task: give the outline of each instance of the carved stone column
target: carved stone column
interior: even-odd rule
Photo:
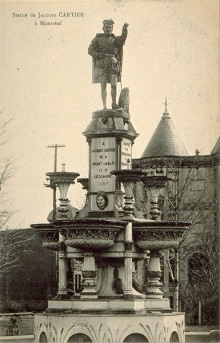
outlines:
[[[60,234],[59,237],[59,243],[60,241],[59,250],[59,276],[58,293],[56,297],[57,300],[61,299],[65,299],[68,298],[67,291],[66,269],[66,247],[64,242],[65,240],[64,236]]]
[[[81,293],[81,299],[86,298],[88,298],[97,299],[98,297],[95,287],[96,285],[95,280],[97,273],[95,265],[95,259],[93,254],[91,253],[86,253],[84,256],[84,265],[82,273],[83,279],[83,286],[84,288],[82,292]]]
[[[124,215],[129,217],[133,218],[134,202],[133,189],[135,182],[127,181],[129,182],[123,182],[123,185],[125,190],[125,194],[124,199],[125,199],[124,208]]]
[[[128,222],[125,228],[125,250],[124,257],[125,255],[124,262],[124,297],[127,298],[133,298],[132,291],[132,272],[133,268],[132,261],[132,242],[133,244],[132,235],[132,222]]]
[[[71,263],[70,264],[71,268],[72,280],[72,286],[73,294],[75,294],[75,264],[74,259],[71,259]]]
[[[147,272],[147,276],[149,280],[146,294],[146,298],[156,299],[161,298],[163,298],[163,293],[160,289],[161,286],[162,288],[162,283],[159,281],[162,275],[160,263],[160,255],[159,250],[152,250],[150,256],[149,264],[149,268]]]

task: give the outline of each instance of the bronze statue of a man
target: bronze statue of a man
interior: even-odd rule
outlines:
[[[117,82],[121,82],[122,55],[122,48],[124,44],[127,37],[128,30],[127,29],[128,25],[126,22],[123,26],[122,32],[121,36],[116,36],[112,33],[114,21],[110,19],[111,20],[103,20],[103,29],[104,33],[95,34],[97,35],[92,41],[88,49],[88,53],[93,57],[93,83],[101,83],[101,95],[104,109],[106,109],[107,91],[107,83],[111,83],[112,108],[115,109],[119,107],[116,102],[117,88]]]

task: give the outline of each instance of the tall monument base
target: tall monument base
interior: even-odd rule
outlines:
[[[60,311],[56,308],[50,312],[35,315],[35,342],[53,342],[72,343],[76,342],[109,343],[128,343],[132,342],[136,343],[140,342],[143,343],[147,342],[154,343],[185,342],[185,337],[184,333],[185,329],[184,317],[184,313],[163,313],[157,310],[151,311],[143,310],[144,300],[137,299],[136,305],[129,304],[129,301],[114,300],[109,302],[108,310],[104,309],[107,306],[105,301],[98,302],[99,306],[103,306],[102,312],[93,304],[92,312],[88,310],[91,308],[87,302],[84,303],[85,307],[82,311],[78,308],[75,312],[71,308]],[[66,301],[62,307],[67,307]],[[132,307],[137,307],[132,311],[130,311]],[[72,308],[72,303],[68,305]],[[56,306],[62,305],[57,303]]]
[[[77,172],[46,173],[50,178],[50,187],[59,187],[60,193],[62,218],[56,218],[50,225],[38,224],[33,225],[38,231],[45,247],[59,251],[59,272],[58,293],[56,299],[48,301],[48,308],[44,314],[35,314],[35,343],[147,343],[170,343],[185,342],[185,325],[183,313],[173,313],[168,299],[163,298],[161,278],[162,274],[160,263],[160,250],[177,249],[182,235],[189,225],[188,223],[159,221],[160,212],[158,202],[159,193],[169,178],[163,174],[148,175],[140,170],[132,169],[132,146],[137,134],[130,120],[130,115],[123,109],[93,112],[92,120],[84,133],[89,145],[89,177],[87,182],[81,180],[82,185],[88,190],[85,207],[73,219],[67,218],[67,188],[74,182]],[[151,197],[151,219],[144,219],[143,214],[137,217],[135,213],[133,188],[138,181],[143,183]],[[142,285],[136,279],[139,261],[143,261],[142,280],[146,284]],[[76,277],[76,271],[80,271],[80,278]]]

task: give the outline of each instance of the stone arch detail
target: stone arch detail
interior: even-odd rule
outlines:
[[[78,325],[74,325],[62,336],[63,338],[63,342],[66,343],[72,343],[72,341],[69,339],[72,339],[73,336],[73,343],[75,341],[74,340],[77,336],[80,337],[80,335],[86,339],[87,336],[89,340],[85,340],[85,342],[83,340],[81,341],[85,343],[93,343],[93,339],[90,331],[87,325],[87,323],[82,321],[80,327],[78,323]],[[81,342],[76,340],[75,342]]]
[[[45,332],[43,331],[42,331],[39,337],[39,343],[48,343],[48,340]]]
[[[169,343],[179,343],[180,342],[179,337],[176,331],[173,331],[171,334],[169,341]]]
[[[178,343],[184,341],[185,341],[185,336],[184,332],[185,328],[185,322],[186,321],[182,320],[178,322],[177,321],[171,325],[167,324],[164,328],[164,334],[165,332],[164,340],[165,342],[172,343]]]
[[[131,333],[133,334],[129,334],[123,341],[123,343],[149,343],[148,339],[143,334],[137,333]]]
[[[72,334],[74,335],[70,336],[67,342],[68,343],[93,343],[89,336],[85,334],[81,333],[76,333],[78,334]]]
[[[41,342],[40,339],[44,339],[42,338],[45,334],[47,341],[44,342],[49,342],[48,341],[48,327],[45,322],[41,323],[40,324],[40,325],[35,327],[35,336],[36,342]],[[43,342],[45,341],[41,341]]]

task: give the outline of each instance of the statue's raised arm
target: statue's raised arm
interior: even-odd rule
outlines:
[[[129,24],[125,22],[123,26],[123,30],[124,28],[126,30],[129,25]]]
[[[112,33],[114,21],[111,19],[103,21],[103,29],[104,33],[98,33],[91,43],[88,49],[88,53],[93,57],[93,83],[101,83],[101,95],[104,109],[106,109],[107,91],[107,83],[111,83],[112,108],[115,109],[119,107],[116,102],[117,88],[117,82],[121,82],[122,60],[122,49],[127,37],[128,32],[127,28],[129,24],[124,23],[121,36],[116,36]]]

